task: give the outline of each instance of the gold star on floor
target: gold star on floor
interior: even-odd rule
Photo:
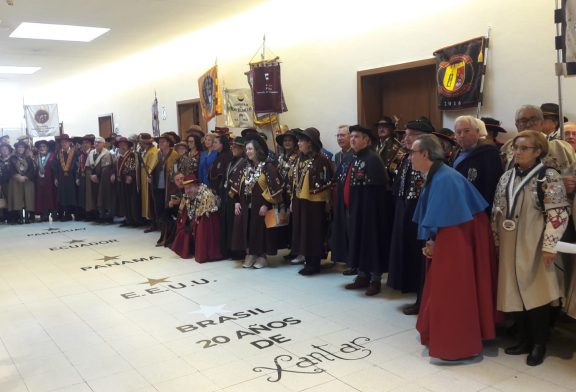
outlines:
[[[48,228],[44,230],[51,231],[57,231],[61,229],[58,228]]]
[[[117,260],[119,256],[119,255],[115,256],[104,256],[103,258],[97,259],[95,260],[100,260],[106,262],[112,260]]]
[[[148,278],[148,282],[140,283],[143,284],[148,284],[151,286],[153,286],[157,284],[162,283],[171,282],[167,280],[169,278],[167,277],[164,278],[156,279],[152,279]]]
[[[71,241],[67,242],[70,244],[85,242],[84,241],[84,240],[73,240]]]

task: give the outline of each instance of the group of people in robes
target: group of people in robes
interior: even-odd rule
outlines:
[[[116,136],[107,140],[89,135],[74,139],[62,134],[56,141],[37,141],[33,149],[24,141],[0,144],[0,180],[10,222],[32,222],[38,214],[41,221],[77,219],[107,224],[122,216],[121,226],[146,228],[145,233],[159,232],[158,246],[168,247],[183,258],[202,262],[231,258],[242,261],[243,269],[262,269],[280,249],[289,249],[284,261],[302,265],[298,274],[312,277],[331,263],[321,263],[324,258],[346,266],[342,274],[354,277],[345,290],[363,290],[368,297],[381,293],[383,275],[387,273],[386,285],[404,293],[416,293],[416,301],[401,310],[407,315],[418,315],[416,327],[431,356],[446,360],[460,360],[481,354],[483,341],[495,338],[497,324],[514,322],[518,341],[504,351],[510,355],[527,355],[526,364],[534,366],[543,362],[550,333],[563,305],[568,316],[576,318],[576,298],[572,298],[576,282],[555,252],[556,244],[568,231],[576,176],[560,175],[576,162],[575,148],[545,130],[545,118],[552,112],[527,104],[516,112],[517,135],[504,144],[498,142],[497,134],[506,132],[495,119],[460,116],[454,122],[454,131],[444,128],[437,131],[426,117],[407,122],[405,129],[397,129],[397,119],[385,116],[372,128],[356,125],[338,127],[337,142],[341,150],[333,155],[324,148],[318,128],[285,128],[275,136],[276,147],[272,150],[263,134],[250,127],[234,138],[227,127],[206,134],[198,127],[192,127],[181,140],[175,132],[166,132],[155,138],[146,132],[131,138]]]

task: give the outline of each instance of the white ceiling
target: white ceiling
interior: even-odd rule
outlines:
[[[0,75],[1,79],[27,84],[42,83],[63,77],[110,62],[161,44],[183,35],[208,26],[221,20],[249,10],[266,0],[13,0],[14,6],[8,5],[6,0],[0,0],[0,65],[31,66],[39,66],[43,69],[33,75]],[[29,22],[79,25],[111,28],[109,32],[90,43],[21,39],[9,38],[10,33],[22,22]]]

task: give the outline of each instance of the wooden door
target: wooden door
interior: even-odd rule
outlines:
[[[399,118],[399,127],[403,128],[408,121],[418,119],[421,115],[429,118],[436,129],[442,128],[442,113],[437,107],[436,99],[435,68],[435,59],[429,59],[420,61],[358,72],[357,80],[358,84],[358,123],[372,128],[377,121],[384,115]]]
[[[113,118],[113,114],[109,114],[107,115],[99,116],[98,118],[99,130],[99,136],[106,138],[110,137],[113,132],[114,128]]]
[[[178,129],[180,137],[182,138],[186,135],[186,131],[193,125],[199,125],[206,134],[207,128],[207,124],[203,121],[200,110],[200,99],[193,99],[178,102],[177,103]]]

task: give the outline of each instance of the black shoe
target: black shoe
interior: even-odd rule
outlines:
[[[342,274],[346,276],[357,275],[358,273],[358,272],[357,268],[349,268],[342,272]]]
[[[406,306],[402,309],[402,313],[405,315],[418,315],[419,311],[419,304],[417,303]]]
[[[514,346],[509,347],[504,350],[506,354],[511,355],[521,355],[530,353],[532,350],[532,345],[527,342],[523,341],[525,342],[521,342]]]
[[[305,276],[309,276],[314,275],[320,272],[321,270],[321,268],[317,267],[306,266],[297,272],[300,273],[298,274]]]
[[[534,345],[527,358],[526,362],[528,366],[537,366],[543,363],[545,357],[546,351],[546,345],[540,344],[534,344]]]

